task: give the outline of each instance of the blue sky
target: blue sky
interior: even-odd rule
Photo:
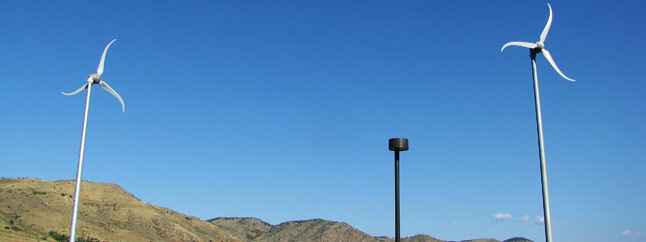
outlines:
[[[493,1],[140,1],[136,2],[114,1],[8,1],[0,10],[0,175],[6,177],[35,177],[47,180],[75,179],[85,95],[65,97],[59,91],[71,92],[81,86],[89,73],[96,70],[102,50],[109,41],[116,38],[107,55],[103,79],[122,95],[127,108],[124,114],[117,100],[96,86],[92,93],[83,180],[118,184],[142,200],[204,219],[219,217],[256,217],[273,224],[294,220],[318,218],[345,222],[374,236],[394,236],[393,155],[386,147],[389,137],[408,137],[411,149],[401,154],[402,236],[424,233],[447,241],[491,237],[501,240],[517,236],[543,241],[541,190],[530,62],[527,49],[511,47],[500,53],[501,46],[510,41],[537,41],[549,14],[545,1]],[[646,241],[646,156],[645,73],[643,40],[646,31],[643,1],[553,1],[554,21],[545,45],[565,74],[577,80],[573,83],[561,78],[540,55],[537,62],[541,91],[554,240],[559,241]]]

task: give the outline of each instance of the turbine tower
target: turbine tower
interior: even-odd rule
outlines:
[[[87,92],[84,117],[82,129],[82,133],[78,167],[77,172],[73,211],[72,220],[71,224],[69,242],[74,242],[75,238],[78,210],[78,205],[80,197],[82,169],[85,143],[86,131],[89,107],[92,84],[98,84],[105,90],[117,98],[120,102],[122,106],[122,112],[125,112],[125,106],[123,101],[119,94],[110,87],[106,82],[101,79],[101,76],[104,70],[104,62],[107,51],[110,46],[117,39],[114,39],[105,47],[96,73],[90,73],[85,84],[73,92],[69,93],[62,92],[63,95],[70,96],[74,95],[87,88]]]
[[[548,185],[545,158],[543,134],[541,109],[536,62],[535,58],[538,53],[543,53],[543,55],[560,76],[568,80],[574,82],[575,80],[565,76],[555,63],[549,51],[545,47],[544,42],[548,34],[552,21],[552,8],[548,2],[549,16],[548,21],[541,34],[538,42],[533,43],[525,42],[510,42],[506,44],[501,48],[501,53],[507,46],[519,46],[529,48],[532,67],[534,93],[536,117],[539,149],[539,155],[541,175],[542,190],[545,232],[546,242],[552,242],[552,237],[550,211]]]

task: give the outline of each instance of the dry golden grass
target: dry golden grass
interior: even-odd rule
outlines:
[[[101,183],[83,182],[79,210],[77,230],[77,237],[97,238],[103,241],[227,241],[235,242],[241,241],[229,233],[210,223],[160,207],[144,203],[127,192],[117,185]],[[49,182],[32,178],[22,179],[0,179],[0,231],[0,241],[36,241],[44,238],[53,241],[48,235],[49,230],[62,234],[68,234],[72,213],[74,186],[74,181],[65,181]]]

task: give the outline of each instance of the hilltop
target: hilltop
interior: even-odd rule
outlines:
[[[216,218],[208,221],[223,229],[231,232],[239,238],[251,242],[265,242],[312,241],[359,242],[380,242],[389,240],[375,238],[356,229],[346,223],[328,221],[320,219],[287,222],[274,226],[255,218]]]
[[[317,219],[286,222],[275,226],[256,218],[217,218],[206,221],[165,208],[146,203],[142,201],[115,184],[83,182],[78,221],[77,236],[96,241],[197,241],[232,242],[293,242],[297,241],[320,242],[394,242],[392,238],[371,236],[345,223]],[[73,200],[74,180],[49,182],[34,178],[12,179],[1,178],[0,183],[0,241],[61,241],[61,235],[68,235]],[[447,242],[427,235],[418,235],[402,239],[405,242]],[[476,239],[462,242],[501,242],[493,239]],[[512,238],[504,242],[532,242],[523,238]]]

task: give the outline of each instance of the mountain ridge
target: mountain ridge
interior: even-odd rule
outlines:
[[[144,202],[116,184],[89,182],[83,181],[78,220],[77,237],[95,241],[201,241],[234,242],[292,242],[296,241],[327,242],[393,242],[393,238],[371,236],[344,222],[337,222],[320,219],[301,220],[284,222],[275,226],[256,218],[229,218],[219,217],[204,221],[198,218]],[[74,180],[46,181],[36,178],[22,178],[18,179],[0,178],[0,241],[61,241],[60,236],[65,236],[69,230],[70,218],[72,208],[74,188]],[[448,242],[426,235],[416,235],[402,239],[403,242]],[[463,240],[463,242],[501,242],[493,239]],[[504,241],[524,242],[531,240],[517,237]]]
[[[301,241],[324,242],[330,241],[339,242],[352,242],[356,241],[361,242],[395,242],[394,238],[390,238],[381,236],[371,236],[343,222],[337,222],[320,219],[300,220],[284,222],[277,225],[272,225],[255,217],[220,217],[207,220],[219,227],[230,232],[246,242],[292,242]],[[455,242],[438,239],[425,234],[419,234],[413,236],[402,238],[402,242]],[[530,242],[533,241],[520,237],[515,237],[504,241],[488,238],[473,239],[460,241],[461,242]]]

